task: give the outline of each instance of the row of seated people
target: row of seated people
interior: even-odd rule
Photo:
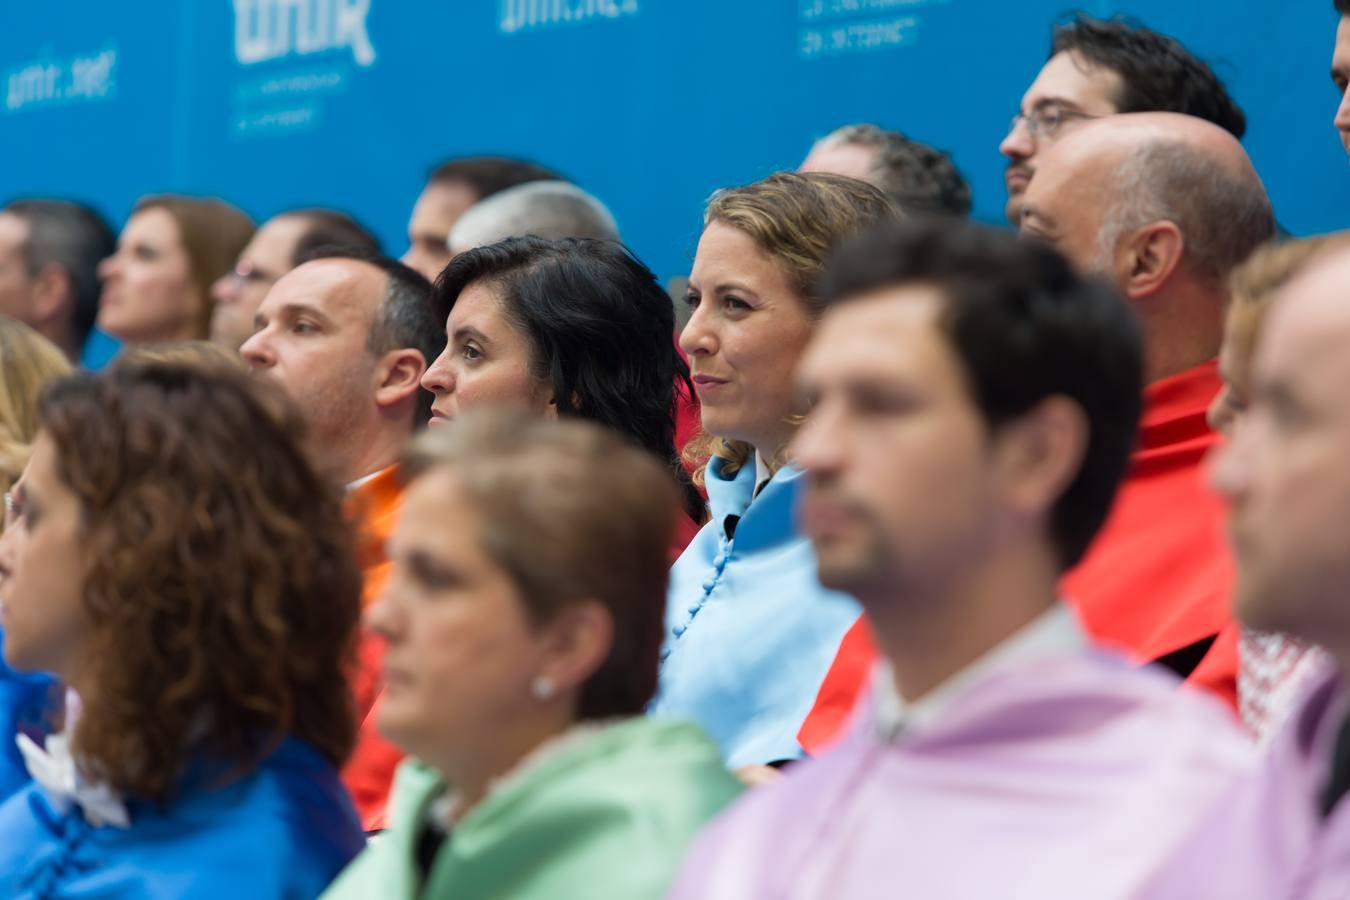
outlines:
[[[919,896],[1296,897],[1336,888],[1336,803],[1349,785],[1336,749],[1346,702],[1335,671],[1345,520],[1337,424],[1301,424],[1283,403],[1342,417],[1350,320],[1338,296],[1350,259],[1344,235],[1260,251],[1266,293],[1234,308],[1226,357],[1252,399],[1215,412],[1236,437],[1218,458],[1216,484],[1232,499],[1242,576],[1237,609],[1252,627],[1326,645],[1293,720],[1264,762],[1215,698],[1178,689],[1173,675],[1094,646],[1058,586],[1106,521],[1138,436],[1147,343],[1128,303],[1039,242],[951,221],[862,225],[827,262],[816,288],[820,311],[790,376],[804,413],[787,440],[798,476],[797,512],[820,583],[862,604],[884,653],[863,712],[840,745],[744,796],[719,738],[695,711],[663,707],[672,646],[669,555],[689,506],[683,467],[612,427],[502,394],[423,433],[400,456],[402,504],[388,549],[388,578],[365,619],[384,644],[378,727],[411,756],[400,764],[386,831],[368,845],[338,773],[357,733],[348,680],[360,639],[362,580],[340,490],[318,465],[301,410],[276,385],[206,344],[130,350],[105,373],[60,376],[42,391],[31,458],[11,497],[0,545],[0,613],[10,666],[56,674],[66,691],[59,729],[17,741],[32,779],[0,807],[0,883],[7,896],[680,896],[893,896],[892,867]],[[776,176],[746,192],[789,183],[858,187],[829,176]],[[554,252],[588,245],[527,240]]]
[[[852,131],[818,145],[798,176],[785,173],[713,196],[685,292],[686,320],[674,347],[675,313],[652,273],[619,245],[613,218],[580,190],[546,176],[487,196],[435,177],[419,199],[410,228],[455,204],[461,213],[439,245],[435,286],[408,267],[380,257],[349,219],[313,209],[281,215],[258,231],[223,204],[165,196],[144,201],[126,224],[118,251],[100,266],[99,323],[134,346],[207,333],[288,394],[305,426],[304,454],[324,482],[347,486],[343,512],[360,526],[353,557],[363,571],[367,627],[358,631],[349,689],[360,724],[355,753],[341,773],[367,832],[385,827],[399,808],[387,799],[405,748],[434,757],[387,722],[394,698],[378,606],[398,565],[384,551],[403,508],[407,472],[397,462],[422,424],[444,426],[479,405],[509,403],[545,417],[590,420],[617,432],[668,469],[680,501],[665,545],[670,574],[656,688],[636,706],[663,720],[693,720],[710,736],[722,763],[753,783],[777,780],[785,764],[830,747],[866,709],[882,650],[893,668],[904,654],[886,644],[865,585],[837,584],[818,568],[822,547],[794,520],[814,477],[794,439],[818,399],[793,381],[831,297],[821,271],[832,246],[922,210],[847,174],[872,176],[884,146],[857,169],[832,176],[810,170],[849,168],[874,135]],[[1097,525],[1074,524],[1084,548],[1062,555],[1059,589],[1093,640],[1126,650],[1135,664],[1155,661],[1240,707],[1249,726],[1268,741],[1295,706],[1297,689],[1322,662],[1317,651],[1275,629],[1243,630],[1227,614],[1234,574],[1221,534],[1223,509],[1201,480],[1202,461],[1217,443],[1204,411],[1225,427],[1244,399],[1242,327],[1231,328],[1222,360],[1228,385],[1220,396],[1218,352],[1232,273],[1257,281],[1270,253],[1240,266],[1275,230],[1270,205],[1227,115],[1124,114],[1131,94],[1105,84],[1135,74],[1102,64],[1082,35],[1161,41],[1148,31],[1084,20],[1062,32],[1008,139],[1010,215],[1025,233],[1054,243],[1078,270],[1106,276],[1127,300],[1143,332],[1143,422],[1118,500],[1099,540],[1087,547]],[[100,776],[101,763],[59,752],[81,729],[89,699],[69,678],[7,673],[5,715],[24,739],[10,753],[7,783],[21,790],[37,768],[48,786],[94,776],[95,791],[166,800],[173,791]],[[227,253],[201,239],[224,215],[240,225]],[[473,777],[436,767],[443,777],[427,793],[468,790]],[[1161,855],[1192,821],[1185,814],[1154,836]],[[420,819],[412,829],[426,868],[445,842],[424,838]],[[0,220],[36,231],[33,206],[14,206]],[[912,700],[928,690],[897,673],[898,696]],[[562,241],[504,236],[549,233],[562,208]],[[431,243],[414,239],[407,260],[421,264]],[[477,160],[450,171],[489,171],[496,163]],[[30,884],[70,861],[54,856]],[[21,446],[35,438],[38,418],[30,415]],[[265,265],[281,233],[291,244]],[[26,484],[13,494],[19,515],[27,498]],[[1091,90],[1112,101],[1093,112]],[[704,434],[686,442],[695,414]],[[1202,779],[1192,812],[1206,806]],[[935,652],[968,663],[980,655]],[[56,665],[21,666],[61,675]],[[551,696],[548,678],[530,687]]]

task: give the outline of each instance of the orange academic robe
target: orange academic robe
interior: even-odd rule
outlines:
[[[375,633],[363,627],[357,649],[357,666],[353,679],[353,688],[360,725],[355,750],[342,771],[342,778],[352,796],[366,831],[382,827],[384,809],[394,770],[405,754],[382,737],[375,728],[374,708],[378,693],[384,643]],[[390,567],[385,548],[393,530],[401,504],[403,490],[397,466],[390,466],[350,491],[345,510],[358,529],[358,557],[364,577],[362,604],[366,610],[382,592]]]
[[[1236,708],[1237,631],[1228,608],[1236,571],[1224,534],[1225,510],[1219,497],[1207,486],[1203,462],[1219,438],[1207,425],[1204,412],[1221,387],[1216,363],[1211,362],[1147,386],[1138,447],[1107,522],[1083,562],[1063,578],[1060,590],[1076,609],[1089,634],[1101,644],[1122,650],[1141,663],[1153,662],[1212,640],[1187,680],[1191,684],[1211,691]],[[803,747],[814,753],[830,745],[850,716],[877,654],[868,624],[862,619],[847,633],[798,737]]]

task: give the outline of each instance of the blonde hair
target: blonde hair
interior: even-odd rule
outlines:
[[[70,372],[71,364],[57,347],[28,326],[14,319],[0,315],[0,493],[8,492],[25,467],[37,429],[36,409],[38,396],[48,381]]]
[[[874,225],[903,218],[900,209],[879,189],[860,180],[832,174],[779,172],[747,186],[719,190],[710,199],[705,212],[704,227],[718,221],[750,236],[759,248],[776,260],[807,314],[814,320],[824,312],[823,299],[817,287],[818,275],[831,250],[841,242]],[[709,457],[721,458],[723,474],[734,476],[753,456],[755,449],[748,444],[701,433],[685,447],[684,458],[697,466],[693,479],[702,485]],[[776,468],[783,460],[772,459],[769,466]]]
[[[1315,260],[1331,252],[1350,248],[1350,230],[1312,237],[1266,244],[1257,249],[1247,261],[1233,271],[1229,279],[1230,294],[1225,319],[1225,337],[1236,350],[1233,362],[1244,371],[1249,366],[1256,339],[1275,295]]]

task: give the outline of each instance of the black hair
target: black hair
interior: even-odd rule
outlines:
[[[47,199],[22,199],[9,203],[3,210],[22,219],[29,228],[23,251],[29,277],[36,277],[47,265],[58,265],[66,271],[71,281],[74,301],[70,319],[72,342],[76,350],[85,342],[97,319],[99,307],[100,283],[97,273],[98,264],[116,251],[116,235],[107,222],[90,207],[70,201]]]
[[[553,180],[568,181],[563,176],[545,167],[526,160],[495,156],[481,156],[451,159],[441,163],[429,173],[428,182],[432,184],[461,183],[471,188],[479,201],[506,189],[530,182]]]
[[[1080,12],[1071,20],[1053,28],[1051,57],[1063,52],[1073,52],[1090,64],[1116,72],[1124,83],[1116,100],[1117,112],[1177,112],[1210,121],[1241,139],[1246,129],[1246,117],[1209,65],[1195,57],[1177,40],[1144,27],[1136,21],[1122,17],[1098,20]]]
[[[592,420],[611,428],[664,461],[683,489],[684,508],[697,523],[705,519],[704,504],[681,463],[675,441],[675,413],[678,387],[693,396],[688,367],[674,345],[674,305],[651,271],[618,242],[576,238],[550,241],[535,237],[515,237],[471,250],[455,257],[435,282],[435,298],[447,313],[469,285],[483,281],[496,290],[508,321],[528,339],[532,373],[550,384],[558,414]]]
[[[316,252],[324,248],[347,248],[378,256],[382,251],[380,241],[370,230],[349,215],[337,210],[321,208],[303,208],[286,211],[277,217],[300,217],[305,223],[306,229],[297,242],[292,255],[292,267],[297,266],[303,261],[313,258]]]
[[[1141,329],[1125,301],[1107,283],[1079,275],[1053,248],[998,230],[954,220],[930,219],[877,227],[841,247],[827,264],[822,286],[828,306],[889,286],[920,282],[937,286],[945,300],[939,321],[962,365],[973,400],[991,432],[1021,417],[1050,396],[1065,396],[1081,407],[1089,426],[1088,446],[1078,473],[1056,503],[1051,515],[1050,535],[1064,570],[1076,565],[1105,520],[1133,449],[1142,406],[1143,356]]]
[[[1350,0],[1333,0],[1334,9],[1343,16],[1350,16]]]
[[[318,259],[346,259],[360,261],[373,266],[387,275],[388,283],[383,301],[374,315],[366,343],[367,350],[377,356],[398,349],[410,348],[420,351],[428,368],[444,349],[446,341],[444,327],[448,311],[435,303],[431,283],[417,271],[397,260],[351,246],[326,246],[317,248],[297,261],[297,265]],[[428,421],[434,396],[420,387],[414,415],[415,426],[421,428]]]

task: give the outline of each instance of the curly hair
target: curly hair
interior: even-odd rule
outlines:
[[[760,249],[776,260],[811,319],[818,319],[826,305],[818,283],[823,262],[834,247],[874,225],[901,220],[903,213],[880,189],[856,179],[832,174],[779,172],[752,184],[717,191],[709,201],[704,218],[705,228],[717,221],[746,233]],[[730,477],[753,458],[754,448],[747,444],[701,433],[686,446],[683,459],[696,466],[694,481],[702,485],[708,459],[714,455],[723,461],[722,472]]]
[[[39,425],[55,446],[58,478],[79,498],[83,518],[85,567],[82,602],[90,635],[73,678],[85,695],[84,711],[75,726],[71,745],[85,772],[124,793],[163,803],[171,799],[190,765],[205,760],[244,775],[289,735],[304,739],[336,765],[348,756],[356,728],[348,684],[362,582],[338,493],[313,471],[301,450],[299,415],[244,372],[185,363],[124,361],[101,375],[77,374],[52,383],[39,403]]]
[[[868,122],[842,126],[820,140],[816,147],[852,145],[870,148],[875,151],[875,160],[867,180],[881,189],[895,202],[898,208],[910,214],[942,214],[968,217],[973,206],[970,187],[948,153],[894,131],[888,131]]]

